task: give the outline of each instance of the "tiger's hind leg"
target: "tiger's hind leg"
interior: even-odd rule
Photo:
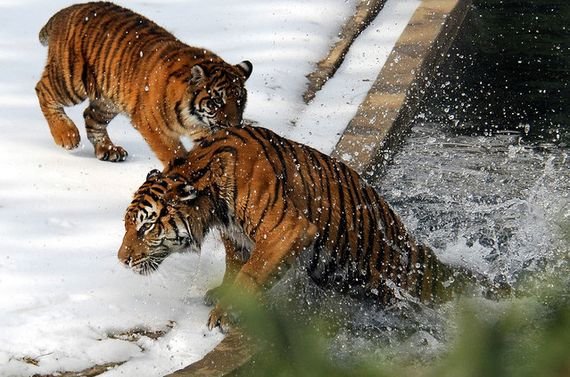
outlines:
[[[84,112],[84,116],[87,134],[89,140],[94,146],[96,156],[99,160],[115,162],[124,161],[128,155],[127,151],[120,146],[115,146],[109,137],[107,127],[110,122],[118,113],[114,106],[109,102],[101,100],[92,100]]]
[[[57,73],[58,71],[47,65],[40,79],[35,88],[42,112],[48,123],[53,138],[56,144],[68,150],[76,148],[79,144],[80,140],[80,135],[78,130],[72,120],[68,117],[63,108],[65,106],[70,106],[82,102],[86,97],[85,92],[78,96],[73,89],[70,90],[67,84]]]

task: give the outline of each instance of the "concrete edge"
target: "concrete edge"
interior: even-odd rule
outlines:
[[[439,65],[443,60],[469,9],[472,0],[423,0],[415,12],[401,35],[365,99],[360,105],[355,116],[349,123],[331,155],[344,161],[361,174],[373,174],[383,170],[394,150],[410,127],[412,119],[424,95],[427,85],[433,78]]]
[[[329,79],[334,76],[335,72],[342,63],[350,47],[354,41],[361,33],[376,17],[385,4],[386,0],[360,0],[353,15],[343,26],[339,34],[339,38],[333,45],[326,56],[316,64],[315,70],[306,76],[308,80],[308,84],[303,96],[305,103],[309,103],[314,98],[316,94]]]
[[[201,359],[193,363],[182,369],[176,371],[165,377],[216,377],[227,376],[235,372],[248,363],[257,352],[258,347],[252,339],[237,328],[232,328],[220,343],[211,351]]]

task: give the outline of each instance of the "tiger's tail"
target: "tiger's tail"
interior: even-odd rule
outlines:
[[[48,46],[49,38],[49,34],[51,27],[51,18],[46,25],[43,26],[39,33],[39,39],[40,43],[44,46]]]
[[[47,47],[49,43],[49,37],[53,28],[56,18],[59,18],[59,16],[62,12],[64,10],[62,10],[53,15],[41,29],[39,33],[39,40],[42,45]]]
[[[44,46],[48,46],[50,30],[51,30],[51,24],[52,19],[50,19],[42,28],[39,33],[39,39],[40,43]]]
[[[427,301],[442,302],[450,300],[454,295],[476,294],[479,290],[486,298],[496,299],[510,297],[513,293],[511,286],[504,282],[497,281],[493,281],[486,276],[463,267],[455,267],[442,262],[434,253],[430,248],[422,245],[418,247],[418,252],[423,254],[424,263],[418,274],[415,290],[422,301]]]

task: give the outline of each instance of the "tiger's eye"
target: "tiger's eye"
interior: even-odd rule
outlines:
[[[149,222],[142,224],[139,229],[139,232],[145,234],[147,233],[154,228],[155,224],[156,223],[147,223]]]

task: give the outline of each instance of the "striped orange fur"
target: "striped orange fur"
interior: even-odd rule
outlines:
[[[64,106],[76,105],[89,98],[89,105],[84,113],[87,135],[94,148],[97,159],[122,162],[128,154],[122,147],[114,145],[107,132],[107,125],[119,112],[128,115],[134,126],[142,135],[163,165],[187,154],[179,138],[184,134],[195,140],[215,129],[241,125],[247,96],[244,84],[252,70],[251,62],[245,61],[231,66],[211,51],[186,45],[164,29],[143,16],[108,2],[94,2],[69,6],[57,12],[40,31],[39,40],[48,47],[47,63],[41,78],[35,87],[39,102],[55,142],[66,149],[76,148],[80,141],[79,131],[64,110]]]
[[[444,300],[470,278],[466,273],[442,263],[430,248],[417,242],[407,230],[401,220],[385,200],[353,170],[343,163],[306,146],[281,137],[267,129],[247,126],[219,131],[207,137],[191,150],[187,158],[179,161],[164,172],[152,171],[136,193],[125,215],[126,233],[118,255],[121,261],[140,273],[153,272],[165,257],[176,251],[199,250],[204,236],[210,229],[217,228],[221,230],[226,250],[226,271],[223,284],[233,284],[243,290],[255,293],[272,285],[293,261],[298,260],[309,276],[321,286],[332,288],[351,295],[370,297],[382,304],[389,304],[399,297],[415,297],[422,301]],[[224,306],[223,301],[211,313],[209,327],[220,324],[224,317]]]

